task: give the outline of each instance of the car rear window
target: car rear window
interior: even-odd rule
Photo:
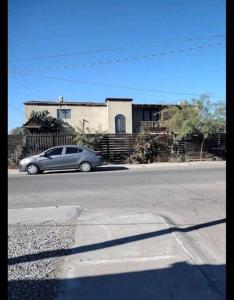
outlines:
[[[78,147],[66,147],[66,151],[65,154],[73,154],[78,153]]]
[[[66,147],[66,151],[65,154],[73,154],[78,153],[83,151],[83,150],[77,147]]]

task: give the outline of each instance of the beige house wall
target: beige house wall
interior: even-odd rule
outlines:
[[[132,133],[132,102],[130,101],[124,101],[118,100],[120,101],[115,101],[107,100],[106,103],[107,103],[108,121],[108,132],[114,134],[115,132],[115,116],[119,114],[121,114],[125,116],[126,120],[126,133]]]
[[[71,119],[64,119],[65,123],[66,122],[76,130],[77,130],[77,127],[82,128],[83,118],[89,122],[84,124],[87,128],[88,126],[92,133],[94,133],[97,131],[101,132],[108,131],[107,112],[107,106],[103,106],[73,105],[61,105],[60,109],[71,109]],[[57,118],[57,109],[59,109],[59,105],[25,105],[25,114],[29,117],[26,117],[26,121],[28,120],[30,115],[32,111],[39,111],[48,110],[53,117]]]
[[[41,111],[48,110],[50,113],[50,115],[57,118],[57,108],[56,106],[52,106],[51,104],[51,106],[47,105],[46,106],[42,105],[26,105],[24,106],[25,110],[25,122],[27,122],[29,118],[32,111]]]

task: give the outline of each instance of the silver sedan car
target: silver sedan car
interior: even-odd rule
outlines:
[[[103,164],[103,159],[99,152],[83,146],[73,145],[66,145],[62,146],[57,146],[49,149],[40,154],[33,156],[27,157],[23,159],[19,162],[19,172],[26,172],[29,174],[36,174],[41,173],[46,170],[57,170],[74,169],[78,169],[83,172],[89,172],[93,168],[95,168]]]

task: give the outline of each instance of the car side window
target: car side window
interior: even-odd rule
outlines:
[[[45,153],[47,155],[45,156],[50,156],[61,155],[63,150],[63,147],[58,147],[60,148],[57,148],[50,150]]]
[[[66,151],[65,154],[74,154],[79,152],[79,151],[78,147],[66,147]]]

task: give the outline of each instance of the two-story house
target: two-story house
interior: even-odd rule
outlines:
[[[113,134],[138,133],[143,132],[146,130],[151,133],[162,132],[166,130],[166,125],[165,121],[169,118],[163,110],[166,106],[162,104],[134,104],[131,98],[106,98],[105,102],[99,103],[89,102],[63,101],[63,98],[58,101],[28,101],[24,103],[25,107],[26,122],[27,122],[32,111],[39,111],[48,110],[51,116],[62,119],[71,126],[75,130],[84,126],[89,127],[90,131],[94,133],[98,131]]]

